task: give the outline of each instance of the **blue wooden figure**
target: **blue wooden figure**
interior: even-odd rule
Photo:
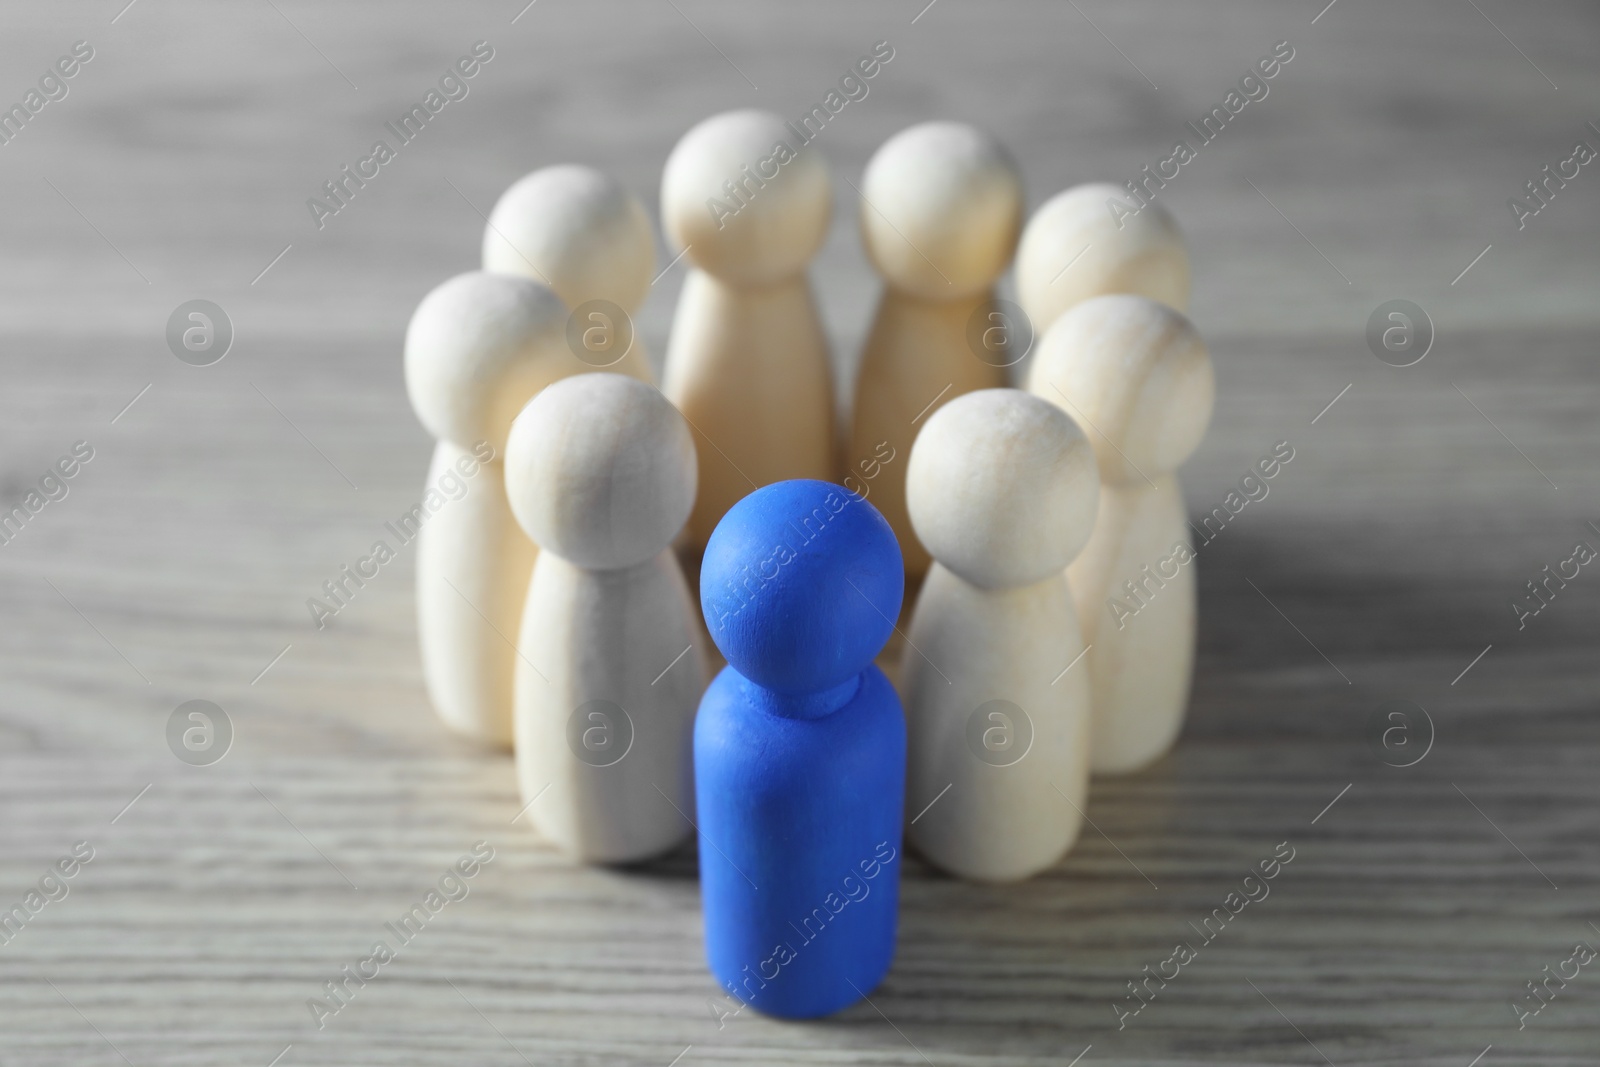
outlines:
[[[891,633],[903,596],[903,562],[890,525],[866,499],[827,481],[791,480],[759,488],[727,512],[708,541],[701,572],[701,603],[711,636],[729,662],[701,700],[695,727],[694,752],[706,952],[711,972],[730,994],[767,1015],[810,1019],[840,1010],[870,993],[888,971],[895,945],[907,733],[898,695],[873,660]]]

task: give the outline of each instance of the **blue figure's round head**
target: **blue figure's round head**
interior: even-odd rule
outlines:
[[[736,671],[763,687],[785,694],[807,693],[840,686],[869,666],[891,633],[902,603],[904,576],[900,550],[890,525],[867,500],[836,484],[814,480],[790,480],[760,488],[737,503],[719,522],[707,544],[700,577],[701,604],[712,639]]]

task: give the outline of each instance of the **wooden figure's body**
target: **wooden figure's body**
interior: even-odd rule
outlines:
[[[1056,863],[1076,839],[1086,799],[1090,712],[1087,672],[1074,662],[1082,648],[1075,608],[1062,570],[1089,538],[1099,495],[1093,451],[1077,426],[1055,407],[1015,389],[976,391],[945,406],[930,419],[911,452],[907,488],[911,521],[936,560],[914,609],[900,680],[908,718],[908,808],[920,811],[908,831],[919,852],[950,873],[983,882],[1024,879]]]
[[[884,441],[895,458],[870,485],[870,498],[897,532],[909,580],[920,578],[927,570],[931,558],[912,530],[906,508],[904,464],[918,431],[932,412],[957,395],[1005,385],[1005,367],[976,359],[968,348],[965,333],[970,316],[991,302],[988,294],[949,301],[926,301],[886,288],[863,351],[858,377],[851,437],[845,455],[852,488],[861,483],[862,475],[854,466],[877,456]]]
[[[813,1018],[837,1011],[872,993],[889,968],[895,946],[906,757],[906,724],[896,692],[872,661],[893,628],[903,592],[903,569],[891,529],[869,502],[835,484],[794,479],[762,488],[735,505],[717,527],[707,547],[701,574],[701,602],[712,637],[730,662],[706,691],[695,727],[695,764],[706,953],[710,970],[728,993],[762,1012],[786,1018]]]
[[[541,552],[533,570],[518,647],[526,662],[516,674],[516,740],[518,782],[524,799],[542,795],[529,812],[542,835],[584,862],[621,862],[654,855],[673,847],[691,833],[694,813],[691,755],[694,712],[706,680],[693,600],[671,549],[632,567],[600,571],[577,566],[549,551]]]
[[[689,591],[669,544],[688,514],[695,492],[694,452],[688,426],[654,387],[624,376],[600,372],[556,382],[530,401],[511,429],[506,462],[507,495],[517,520],[542,550],[534,566],[521,627],[516,675],[515,728],[518,781],[529,816],[542,833],[571,857],[587,862],[629,862],[661,853],[684,839],[693,829],[692,734],[695,707],[705,683],[704,653]]]
[[[701,704],[694,734],[700,811],[702,889],[709,967],[731,994],[763,1012],[787,1018],[811,1018],[833,1013],[871,991],[887,971],[895,949],[907,731],[898,696],[881,671],[870,664],[845,694],[825,704],[798,708],[757,688],[730,666],[719,673]]]
[[[808,279],[802,276],[757,288],[739,287],[694,267],[685,279],[668,348],[663,392],[674,401],[695,430],[700,467],[699,491],[689,524],[691,535],[701,545],[724,513],[754,487],[790,478],[828,479],[834,470],[833,390],[827,347]]]
[[[690,265],[670,334],[664,374],[664,391],[691,423],[699,458],[699,496],[688,526],[688,541],[701,549],[725,511],[752,489],[781,479],[830,477],[835,467],[834,395],[826,339],[805,272],[826,233],[832,203],[827,167],[816,146],[789,147],[794,136],[779,116],[745,109],[713,116],[688,131],[675,147],[662,174],[662,224]]]
[[[1029,220],[1017,249],[1016,278],[1020,302],[1038,338],[1068,309],[1094,296],[1116,293],[1139,295],[1186,312],[1190,294],[1190,267],[1181,231],[1165,206],[1152,200],[1141,208],[1126,189],[1109,183],[1086,183],[1063,191],[1040,206]]]
[[[984,344],[1006,331],[970,328],[993,304],[992,286],[1011,260],[1020,228],[1023,198],[1020,177],[1005,150],[985,133],[960,123],[932,122],[908,128],[886,142],[873,157],[863,178],[860,221],[865,249],[886,284],[859,365],[850,438],[844,458],[847,474],[885,443],[900,457],[907,455],[922,423],[937,407],[968,392],[1005,385],[1009,357],[1006,344]],[[900,540],[908,578],[921,578],[930,557],[915,536],[905,508],[905,466],[902,458],[872,482],[871,495]]]
[[[1102,484],[1096,528],[1084,550],[1067,570],[1086,644],[1092,647],[1086,662],[1092,680],[1096,769],[1109,774],[1139,768],[1170,748],[1181,729],[1194,660],[1197,603],[1196,568],[1178,479],[1169,474],[1155,477],[1154,489],[1144,483]]]
[[[1095,448],[1102,479],[1100,516],[1089,546],[1067,572],[1084,624],[1095,697],[1091,770],[1096,773],[1126,773],[1148,765],[1169,750],[1181,730],[1193,670],[1196,620],[1196,566],[1175,471],[1201,442],[1212,411],[1215,383],[1208,353],[1192,325],[1179,313],[1148,298],[1106,294],[1086,301],[1065,312],[1043,337],[1029,379],[1029,391],[1079,419]]]
[[[1077,812],[1087,800],[1090,711],[1088,672],[1080,665],[1061,675],[1079,645],[1077,614],[1064,576],[1055,573],[1032,585],[994,590],[976,587],[935,562],[920,593],[902,662],[904,701],[912,716],[908,729],[908,809],[914,812],[932,804],[911,830],[918,849],[945,870],[965,878],[986,881],[1017,881],[1052,865],[1073,845],[1080,829]]]
[[[467,485],[466,494],[446,505],[423,525],[417,537],[417,601],[419,638],[424,676],[430,698],[440,717],[457,732],[503,747],[510,747],[514,641],[536,550],[514,519],[506,501],[501,457],[486,461],[472,451],[445,440],[436,446],[427,484],[434,487],[453,470]]]

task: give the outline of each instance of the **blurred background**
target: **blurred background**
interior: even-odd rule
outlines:
[[[0,150],[0,507],[17,505],[63,457],[93,453],[0,552],[0,913],[84,840],[94,856],[0,948],[0,1059],[7,1063],[1069,1064],[1579,1064],[1600,1050],[1600,973],[1568,963],[1578,942],[1600,947],[1595,643],[1600,581],[1588,568],[1536,602],[1526,586],[1600,538],[1600,172],[1591,162],[1534,202],[1525,186],[1600,142],[1600,11],[1587,2],[973,3],[969,0],[721,5],[699,0],[311,4],[298,0],[12,4],[0,16],[0,105],[21,104],[64,55],[81,61]],[[701,117],[748,106],[799,117],[880,40],[895,56],[816,140],[836,175],[833,229],[811,272],[832,345],[842,407],[879,287],[858,240],[854,184],[877,145],[906,125],[942,117],[987,127],[1015,153],[1032,208],[1073,183],[1129,179],[1159,160],[1279,41],[1294,58],[1160,195],[1189,238],[1196,322],[1217,366],[1217,409],[1209,437],[1182,474],[1191,514],[1210,512],[1255,461],[1286,440],[1295,458],[1200,556],[1201,636],[1190,722],[1176,752],[1139,776],[1095,782],[1084,837],[1060,867],[1015,888],[965,886],[907,861],[898,962],[870,1003],[806,1026],[729,1012],[702,963],[693,848],[638,870],[573,870],[520,822],[510,760],[451,737],[429,709],[417,665],[412,555],[404,551],[321,631],[304,603],[420,497],[431,447],[403,392],[400,343],[412,308],[440,280],[477,266],[485,214],[513,180],[548,163],[583,162],[611,171],[657,215],[660,169],[677,138]],[[479,839],[496,851],[471,889],[319,1029],[306,1006]],[[481,40],[494,51],[470,85],[320,229],[306,205]],[[1119,1029],[1115,1004],[1283,841],[1296,856],[1259,901]],[[1419,305],[1435,331],[1425,359],[1397,368],[1368,349],[1368,317],[1396,298]],[[168,717],[193,698],[223,707],[233,735],[225,759],[190,767],[168,749]],[[173,356],[168,317],[196,298],[221,307],[233,337],[224,359],[198,368]],[[639,327],[658,367],[685,267],[666,244]],[[1395,701],[1408,709],[1402,738],[1372,724]]]

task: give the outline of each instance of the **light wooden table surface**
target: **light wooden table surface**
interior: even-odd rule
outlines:
[[[1600,524],[1600,171],[1586,166],[1520,232],[1505,202],[1581,139],[1600,145],[1600,12],[1590,3],[1204,3],[713,5],[709,0],[346,5],[100,0],[0,12],[0,97],[12,101],[79,39],[95,56],[0,154],[5,301],[0,306],[0,499],[9,507],[79,439],[93,458],[0,555],[0,909],[9,909],[78,840],[95,856],[0,952],[0,1064],[640,1064],[1235,1064],[1592,1064],[1600,1054],[1600,964],[1585,968],[1522,1030],[1510,1003],[1583,940],[1600,946],[1600,725],[1595,721],[1600,574],[1587,567],[1520,631],[1510,603]],[[879,39],[896,57],[817,142],[842,180],[897,128],[935,116],[983,123],[1014,148],[1035,204],[1073,182],[1132,177],[1282,39],[1296,57],[1163,194],[1188,231],[1196,274],[1193,314],[1216,358],[1219,404],[1211,434],[1183,475],[1192,512],[1208,511],[1275,441],[1296,449],[1285,471],[1200,555],[1201,635],[1191,720],[1175,753],[1144,774],[1095,784],[1081,845],[1046,876],[1005,890],[964,885],[907,862],[899,957],[873,1002],[809,1025],[712,1014],[691,850],[638,870],[572,869],[519,823],[511,762],[450,737],[429,710],[417,668],[412,555],[405,551],[320,633],[304,602],[419,498],[430,445],[403,396],[399,342],[412,306],[433,284],[476,263],[482,217],[504,186],[535,166],[576,159],[612,169],[652,207],[665,154],[688,125],[713,111],[753,105],[799,115]],[[496,55],[456,101],[319,232],[303,204],[480,38]],[[305,1006],[479,839],[496,850],[484,872],[320,1031]],[[877,291],[855,237],[853,192],[840,180],[835,227],[812,273],[846,382]],[[1120,1032],[1112,1005],[1285,840],[1295,861]],[[1372,309],[1397,296],[1422,304],[1438,330],[1426,360],[1400,370],[1374,359],[1362,335]],[[163,339],[168,314],[197,296],[221,303],[238,333],[225,360],[204,369],[180,364]],[[168,715],[197,697],[225,707],[237,736],[222,762],[188,767],[167,750]],[[1384,700],[1416,701],[1435,726],[1427,758],[1404,770],[1381,762],[1368,719]],[[666,271],[639,321],[658,359],[683,272]]]

